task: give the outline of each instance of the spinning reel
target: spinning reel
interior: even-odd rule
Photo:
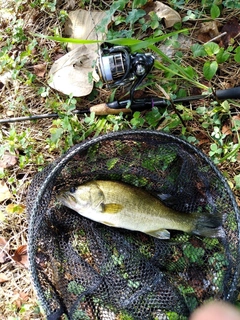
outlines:
[[[134,92],[137,86],[139,85],[152,69],[155,59],[151,53],[130,53],[129,47],[123,46],[111,46],[103,43],[99,51],[99,55],[96,62],[96,71],[102,81],[106,84],[108,88],[112,88],[120,86],[131,85],[130,92],[130,98],[126,100],[115,101],[108,103],[104,103],[87,108],[89,109],[74,110],[72,114],[86,114],[93,112],[97,115],[119,114],[120,112],[127,113],[134,111],[139,111],[148,110],[154,107],[164,107],[168,105],[169,101],[163,98],[153,97],[147,97],[138,99],[134,99]],[[206,98],[223,100],[230,99],[240,99],[240,87],[233,88],[222,90],[217,90],[213,93],[193,96],[188,96],[173,100],[174,103],[187,103],[194,100],[206,99]],[[57,118],[59,115],[56,113],[52,114],[33,115],[28,117],[23,117],[4,119],[0,119],[0,124],[14,122],[47,118]]]
[[[123,86],[132,83],[131,92],[131,97],[136,87],[140,84],[150,71],[154,63],[155,57],[150,53],[137,53],[131,54],[129,48],[125,46],[108,46],[104,45],[100,50],[99,55],[96,62],[96,70],[101,79],[109,88],[113,88],[119,86]]]

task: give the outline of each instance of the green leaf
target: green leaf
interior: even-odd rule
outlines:
[[[132,9],[134,10],[130,11],[126,19],[126,23],[128,23],[132,24],[139,20],[142,17],[146,15],[146,12],[144,10],[138,9]]]
[[[240,46],[238,46],[235,51],[234,58],[234,60],[238,63],[240,63]]]
[[[110,170],[113,168],[114,168],[114,167],[119,160],[119,158],[111,158],[113,159],[109,159],[106,164],[109,171]]]
[[[216,56],[216,59],[218,63],[222,63],[226,62],[229,58],[230,57],[230,53],[223,48],[220,48],[220,49]]]
[[[185,73],[191,78],[193,79],[196,75],[196,71],[190,66],[189,66],[185,68],[184,69]]]
[[[144,6],[147,2],[147,0],[133,0],[133,2],[132,7],[135,8],[140,8]]]
[[[203,57],[207,55],[207,53],[203,45],[201,45],[197,43],[193,45],[192,44],[191,49],[193,53],[193,57],[195,58],[200,56]]]
[[[236,189],[240,190],[240,174],[239,174],[235,176],[234,179],[236,185]]]
[[[64,131],[62,128],[53,128],[50,130],[51,134],[51,138],[52,142],[56,143],[60,138],[62,135]]]
[[[220,15],[220,10],[218,6],[216,4],[212,4],[210,11],[211,17],[213,19],[218,18]]]
[[[218,63],[215,61],[209,62],[211,61],[208,61],[204,63],[203,69],[203,73],[204,77],[208,80],[211,80],[214,76],[215,75],[218,68]]]
[[[209,42],[204,45],[204,46],[206,53],[207,51],[208,56],[212,56],[218,53],[220,49],[218,44],[217,44],[213,42]]]

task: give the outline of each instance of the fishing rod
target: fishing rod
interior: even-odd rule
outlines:
[[[116,101],[109,103],[104,103],[96,105],[86,109],[73,110],[70,114],[76,115],[80,115],[89,114],[93,112],[97,115],[115,115],[121,113],[132,113],[130,112],[149,110],[155,107],[161,108],[169,105],[169,100],[163,98],[153,97],[145,97],[147,98],[133,99],[134,100],[129,99],[120,101]],[[214,100],[240,99],[240,87],[229,88],[231,89],[220,90],[216,90],[216,92],[211,94],[197,95],[185,97],[171,100],[174,104],[179,103],[184,103],[196,100],[206,99],[206,98]],[[57,118],[61,116],[61,114],[55,113],[46,114],[34,115],[23,117],[0,119],[0,124],[18,122],[32,120],[37,120],[45,118]]]
[[[137,99],[134,98],[134,93],[136,89],[151,70],[154,64],[155,58],[151,53],[130,53],[129,47],[123,46],[114,46],[103,44],[100,49],[99,55],[96,62],[96,70],[103,83],[105,83],[108,88],[112,88],[129,84],[131,84],[129,100],[116,101],[109,103],[104,103],[93,106],[87,109],[82,109],[74,110],[71,114],[81,115],[88,114],[93,112],[97,115],[104,115],[124,113],[130,113],[136,111],[150,110],[154,107],[165,107],[170,104],[190,102],[194,100],[209,99],[217,100],[236,99],[240,99],[240,87],[237,87],[224,90],[216,90],[216,92],[200,95],[191,96],[175,99],[171,101],[163,98],[153,97],[149,97]],[[4,119],[0,119],[0,124],[17,122],[31,120],[36,120],[46,118],[58,118],[63,114],[54,113],[49,114],[44,114],[13,118]]]

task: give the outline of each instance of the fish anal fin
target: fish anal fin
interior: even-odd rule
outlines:
[[[102,224],[112,227],[116,227],[115,226],[114,224],[107,221],[101,221]]]
[[[170,239],[170,232],[165,229],[157,229],[159,230],[146,231],[145,233],[153,237],[160,239]]]
[[[104,204],[104,208],[103,213],[110,214],[115,214],[119,212],[123,209],[123,206],[121,204],[113,203],[107,203],[109,204]]]

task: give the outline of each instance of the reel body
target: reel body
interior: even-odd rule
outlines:
[[[137,53],[131,54],[129,48],[125,46],[104,46],[100,49],[99,56],[96,62],[96,70],[101,79],[109,88],[113,88],[119,86],[123,86],[130,83],[133,83],[134,90],[137,87],[150,71],[154,63],[155,57],[150,53]]]

